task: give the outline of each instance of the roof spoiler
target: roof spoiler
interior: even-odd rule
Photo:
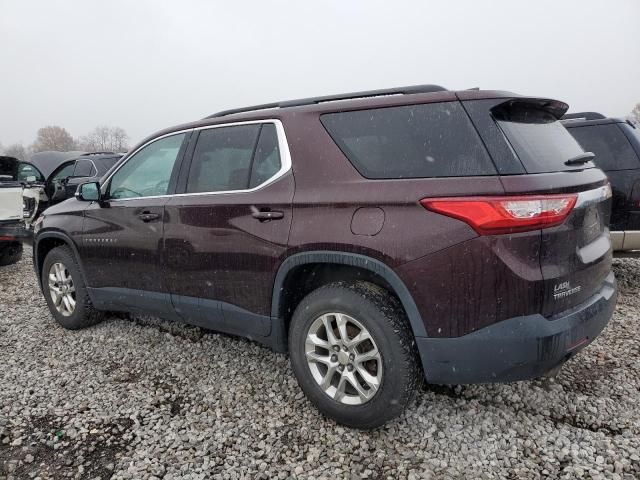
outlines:
[[[521,109],[534,109],[543,111],[553,115],[556,119],[560,120],[569,108],[569,105],[558,100],[539,98],[519,97],[507,100],[491,108],[491,112],[498,117],[509,117],[511,113]]]

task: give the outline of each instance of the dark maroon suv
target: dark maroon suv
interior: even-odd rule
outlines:
[[[323,413],[349,426],[372,428],[402,413],[422,374],[429,383],[448,384],[523,380],[554,370],[590,342],[604,329],[614,309],[616,293],[608,226],[611,191],[605,176],[558,121],[568,108],[563,102],[494,91],[451,91],[428,85],[283,102],[224,112],[156,133],[131,150],[100,183],[83,183],[75,198],[48,209],[36,224],[34,263],[46,300],[55,319],[67,329],[86,327],[100,319],[103,311],[141,312],[246,337],[290,354],[293,369],[303,391]]]

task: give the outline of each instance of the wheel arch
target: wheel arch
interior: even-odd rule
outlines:
[[[46,231],[38,233],[33,245],[33,256],[34,266],[38,280],[38,283],[42,291],[42,268],[46,255],[53,249],[60,246],[68,246],[72,251],[75,257],[81,272],[82,276],[86,279],[85,273],[77,247],[71,238],[65,233],[58,231]]]
[[[397,296],[402,305],[409,320],[414,337],[427,337],[426,329],[415,302],[405,284],[391,268],[382,262],[366,255],[333,251],[309,251],[295,254],[285,259],[280,266],[275,278],[272,299],[271,316],[284,344],[288,335],[288,321],[292,312],[288,312],[288,305],[291,298],[290,285],[293,274],[306,266],[317,265],[346,267],[350,269],[357,269],[368,272],[373,276],[384,281],[384,286]],[[294,301],[295,306],[299,301]]]

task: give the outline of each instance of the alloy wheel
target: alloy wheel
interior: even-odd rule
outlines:
[[[50,293],[52,301],[57,311],[64,316],[71,316],[75,310],[76,306],[76,296],[75,287],[72,276],[66,266],[62,262],[58,262],[51,265],[49,270],[48,283]]]
[[[381,355],[373,338],[363,324],[351,316],[338,312],[323,314],[313,322],[308,331],[305,344],[305,353],[308,365],[313,377],[322,390],[331,398],[341,403],[351,405],[361,405],[372,399],[381,385],[383,371]]]

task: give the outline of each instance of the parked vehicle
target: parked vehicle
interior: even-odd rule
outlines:
[[[423,374],[429,383],[444,384],[514,381],[538,377],[559,366],[591,342],[603,330],[614,310],[617,289],[611,267],[612,253],[608,228],[611,190],[604,174],[558,121],[568,108],[563,102],[494,91],[451,91],[427,85],[282,102],[228,111],[156,133],[137,145],[102,181],[81,184],[74,200],[51,207],[35,223],[34,265],[51,314],[64,328],[79,329],[100,321],[103,311],[142,312],[246,337],[290,354],[293,370],[304,393],[325,414],[348,426],[371,429],[402,413]]]
[[[15,157],[0,156],[0,266],[10,265],[20,260],[22,255],[22,246],[21,239],[24,234],[23,206],[23,185],[17,181],[18,161]]]
[[[564,115],[562,123],[584,149],[595,154],[594,163],[608,175],[613,192],[613,200],[610,227],[614,251],[623,251],[640,250],[640,133],[633,123],[624,119],[610,118],[595,112],[580,112]]]
[[[22,162],[19,173],[19,179],[26,182],[32,189],[24,195],[34,200],[28,201],[28,212],[27,223],[30,224],[46,208],[61,202],[73,196],[79,184],[88,181],[97,181],[111,168],[115,165],[122,155],[111,152],[63,152],[47,151],[33,154],[29,162]]]
[[[48,207],[74,196],[78,184],[88,181],[98,181],[123,155],[110,152],[60,152],[50,151],[33,154],[29,162],[21,161],[14,157],[0,156],[0,266],[14,263],[20,260],[23,250],[22,243],[31,241],[31,225],[38,215]]]

